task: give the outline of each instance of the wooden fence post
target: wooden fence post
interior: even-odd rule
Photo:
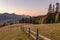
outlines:
[[[24,31],[24,27],[22,27],[22,31]]]
[[[26,32],[28,32],[27,29],[27,26],[25,30],[27,36],[28,33]]]
[[[30,37],[30,29],[29,27],[28,34],[29,39]]]
[[[38,32],[38,28],[37,28],[36,39],[37,40],[38,40],[39,35]]]

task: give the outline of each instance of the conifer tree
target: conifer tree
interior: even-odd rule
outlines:
[[[49,7],[48,11],[49,13],[52,12],[52,4],[50,4]]]
[[[59,3],[56,3],[56,12],[60,11],[59,10]]]
[[[55,11],[55,6],[53,4],[53,14]]]

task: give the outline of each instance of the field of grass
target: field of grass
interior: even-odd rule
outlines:
[[[58,24],[35,24],[37,25],[33,24],[17,24],[9,26],[1,27],[0,28],[0,40],[28,40],[28,38],[26,34],[19,28],[21,27],[25,27],[29,28],[30,26],[30,29],[34,31],[35,33],[37,28],[39,29],[39,34],[44,36],[52,40],[60,40],[60,23],[56,23]],[[31,38],[31,40],[32,40],[32,39]]]
[[[21,31],[20,27],[21,26],[17,24],[17,25],[6,26],[4,27],[0,27],[0,40],[28,40],[27,36]]]
[[[29,28],[30,26],[30,29],[36,32],[37,27],[39,30],[39,34],[40,34],[52,40],[60,40],[60,23],[55,23],[57,24],[38,24],[40,25],[29,24],[25,25],[25,24],[22,26]]]

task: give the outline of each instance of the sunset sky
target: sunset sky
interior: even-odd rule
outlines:
[[[50,3],[55,4],[58,2],[60,2],[60,0],[0,0],[0,13],[8,12],[9,13],[14,13],[20,15],[27,15],[34,16],[43,15],[47,13],[48,11],[48,7]]]

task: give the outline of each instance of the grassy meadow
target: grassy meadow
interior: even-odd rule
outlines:
[[[39,25],[30,24],[23,26],[29,28],[30,26],[30,29],[36,32],[37,27],[39,30],[39,34],[40,34],[52,40],[60,40],[60,23],[56,23],[58,24],[37,24]]]
[[[14,25],[2,27],[0,29],[0,40],[28,40],[26,35],[21,31],[20,26],[21,25],[16,24],[18,25]]]
[[[60,40],[60,23],[56,24],[15,24],[10,26],[9,24],[9,26],[1,27],[0,28],[0,40],[29,40],[27,36],[20,28],[21,27],[25,27],[29,28],[35,32],[36,32],[37,27],[39,30],[39,34],[44,36],[52,40]],[[31,38],[30,40],[32,40]]]

